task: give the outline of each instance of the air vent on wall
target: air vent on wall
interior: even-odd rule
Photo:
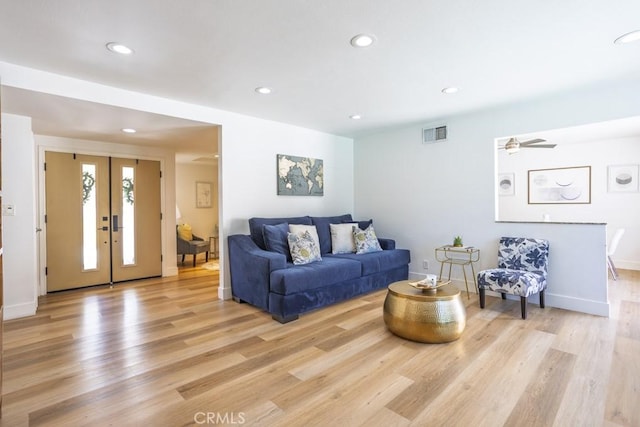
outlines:
[[[424,144],[429,143],[441,142],[447,140],[448,132],[446,125],[439,125],[441,126],[428,127],[422,128],[422,141]]]

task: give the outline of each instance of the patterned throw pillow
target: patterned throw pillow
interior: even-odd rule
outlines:
[[[289,224],[289,232],[299,235],[305,233],[303,232],[308,231],[310,235],[318,247],[320,248],[319,238],[317,230],[315,225],[291,224]]]
[[[354,226],[353,233],[356,249],[356,254],[363,254],[372,252],[383,251],[379,243],[372,224],[363,231],[359,228],[355,227]]]
[[[308,231],[304,231],[302,234],[288,233],[288,241],[293,262],[296,265],[307,264],[316,261],[321,261],[320,251],[318,246]]]

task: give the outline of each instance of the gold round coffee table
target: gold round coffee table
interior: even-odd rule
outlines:
[[[464,330],[466,323],[466,311],[460,296],[460,292],[455,286],[448,284],[432,290],[421,290],[409,285],[409,280],[392,283],[388,287],[388,293],[385,299],[383,312],[385,324],[392,333],[411,340],[428,343],[441,343],[453,341],[459,338]]]

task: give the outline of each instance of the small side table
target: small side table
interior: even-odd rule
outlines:
[[[474,266],[473,263],[479,261],[480,255],[480,250],[473,247],[457,247],[450,245],[445,245],[435,249],[435,257],[437,261],[441,263],[439,278],[442,281],[442,272],[445,264],[449,264],[449,271],[448,280],[452,279],[451,278],[452,265],[459,265],[462,267],[468,300],[470,298],[467,278],[465,266],[470,265],[473,278],[473,282],[477,290],[477,284]]]
[[[217,259],[219,258],[218,251],[218,236],[209,236],[210,246],[212,246],[211,254],[213,259]]]

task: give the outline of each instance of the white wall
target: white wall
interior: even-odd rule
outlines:
[[[351,139],[335,136],[293,126],[286,127],[275,122],[265,122],[258,126],[231,126],[225,125],[222,129],[224,145],[222,156],[223,180],[223,208],[225,215],[230,221],[228,229],[231,233],[248,233],[248,218],[255,216],[339,215],[353,212],[353,143]],[[277,196],[276,154],[284,154],[322,159],[324,170],[324,196]]]
[[[15,216],[3,216],[3,267],[5,319],[11,319],[35,314],[37,306],[37,260],[36,241],[35,152],[30,118],[8,114],[2,114],[2,152],[3,196],[2,201],[3,205],[15,205]]]
[[[515,172],[515,196],[499,196],[499,219],[506,221],[541,221],[543,214],[548,214],[552,222],[607,222],[608,228],[609,240],[617,228],[625,228],[626,232],[613,258],[617,267],[640,270],[640,197],[640,193],[608,192],[608,165],[640,164],[640,138],[619,138],[619,139],[590,141],[564,144],[562,140],[553,140],[559,144],[552,151],[543,149],[523,150],[512,156],[501,150],[498,155],[499,172]],[[573,166],[591,166],[591,204],[528,204],[528,170],[565,167]]]
[[[508,234],[550,238],[553,268],[548,291],[550,305],[606,315],[608,311],[606,292],[605,236],[603,226],[548,224],[495,223],[496,199],[494,185],[496,167],[494,138],[633,116],[640,115],[640,79],[629,79],[614,83],[520,104],[447,118],[443,118],[358,138],[355,143],[355,214],[359,217],[373,217],[379,235],[395,238],[399,247],[410,248],[412,260],[410,271],[415,275],[427,273],[421,266],[424,259],[430,262],[430,273],[439,272],[434,257],[434,247],[452,243],[453,236],[462,235],[466,244],[481,248],[480,269],[495,266],[498,238]],[[449,127],[449,141],[427,145],[421,144],[421,126],[433,122],[446,122]],[[463,273],[458,269],[453,271],[459,282]],[[582,236],[585,232],[591,237],[587,242]],[[564,259],[556,259],[557,254],[562,254]],[[574,257],[569,263],[568,256]]]
[[[193,233],[205,239],[215,235],[215,231],[218,224],[218,165],[206,165],[190,163],[176,163],[176,202],[182,216],[178,222],[182,224],[186,223],[192,226]],[[212,184],[212,205],[208,208],[196,208],[196,182],[207,182]]]

